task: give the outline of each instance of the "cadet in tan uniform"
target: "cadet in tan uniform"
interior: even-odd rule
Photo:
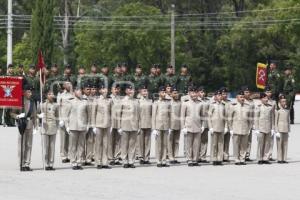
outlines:
[[[225,110],[225,105],[222,101],[222,92],[220,91],[216,91],[214,97],[214,101],[210,104],[208,114],[208,118],[209,132],[211,135],[211,160],[213,163],[213,165],[222,165],[223,158],[224,138],[224,132],[226,120],[225,115],[226,117]]]
[[[120,161],[121,159],[121,146],[120,148],[121,142],[121,137],[119,133],[118,134],[118,129],[120,129],[120,124],[121,106],[120,102],[121,100],[120,93],[120,89],[119,85],[115,84],[113,84],[111,90],[111,94],[110,96],[112,100],[111,117],[112,118],[111,125],[110,133],[108,139],[108,158],[110,162],[110,165],[121,165]]]
[[[126,96],[122,99],[121,104],[120,130],[118,130],[121,135],[121,155],[123,163],[123,167],[126,168],[135,168],[134,163],[135,160],[136,142],[138,132],[140,132],[139,124],[140,118],[139,104],[137,99],[134,98],[134,90],[133,86],[129,85],[126,85],[125,92]]]
[[[101,83],[99,87],[99,91],[100,95],[98,98],[94,98],[92,108],[92,121],[91,121],[93,125],[94,126],[93,131],[95,135],[95,165],[96,163],[98,169],[108,169],[112,168],[108,165],[108,138],[110,133],[111,121],[111,112],[112,102],[111,98],[108,98],[108,87]]]
[[[290,129],[290,111],[287,105],[287,101],[285,96],[281,95],[280,97],[279,95],[279,104],[278,108],[275,111],[275,125],[277,144],[277,162],[281,164],[289,163],[287,161],[287,159],[288,141]]]
[[[231,110],[230,108],[229,120],[230,134],[232,135],[233,145],[233,152],[235,160],[235,165],[246,165],[245,161],[247,149],[248,139],[251,127],[252,127],[252,117],[251,119],[252,112],[249,104],[245,103],[244,95],[244,91],[239,91],[236,98],[238,103],[234,103],[233,102]]]
[[[253,161],[250,158],[251,149],[252,143],[252,134],[254,122],[254,111],[255,107],[253,99],[251,99],[251,93],[249,88],[247,87],[249,86],[243,86],[242,89],[244,92],[245,103],[250,105],[251,119],[251,129],[249,131],[249,135],[247,148],[246,159],[244,160],[249,161]]]
[[[66,130],[68,126],[67,121],[68,123],[68,118],[67,113],[69,113],[71,106],[69,102],[70,99],[74,97],[72,93],[71,94],[72,88],[72,86],[70,80],[65,79],[64,83],[63,84],[63,92],[58,94],[57,101],[59,108],[59,123],[60,143],[60,154],[62,161],[62,163],[66,163],[70,162],[69,155],[69,135]]]
[[[179,98],[179,94],[177,88],[174,86],[173,85],[171,96],[172,98],[170,104],[171,102],[171,115],[170,128],[168,138],[168,157],[170,161],[170,164],[176,164],[181,163],[175,159],[178,157],[179,147],[180,132],[181,128],[180,126],[181,120],[180,122],[181,106],[181,102]]]
[[[200,152],[198,162],[203,163],[208,163],[208,161],[206,160],[208,144],[208,129],[209,131],[208,124],[208,113],[210,102],[210,98],[209,100],[206,96],[206,93],[204,87],[200,86],[198,89],[198,100],[200,100],[203,106],[202,112],[203,118],[202,130],[201,137],[200,148]]]
[[[200,148],[201,134],[203,131],[203,119],[202,112],[203,106],[199,100],[198,101],[197,88],[193,86],[189,87],[189,91],[190,99],[187,101],[183,102],[181,109],[181,122],[182,132],[187,135],[187,160],[188,166],[192,167],[193,166],[199,166],[198,162],[199,154],[200,150],[198,149]]]
[[[268,85],[265,89],[265,94],[267,95],[268,99],[268,103],[274,107],[274,111],[276,109],[277,105],[276,101],[272,99],[273,94],[270,87]],[[275,161],[272,157],[274,144],[274,140],[276,140],[276,137],[274,133],[272,136],[271,134],[270,143],[269,157],[269,161]]]
[[[148,98],[148,90],[147,88],[144,84],[140,89],[140,97],[139,101],[140,111],[140,125],[139,125],[141,130],[138,137],[139,148],[140,152],[139,155],[141,156],[140,160],[140,164],[150,164],[150,160],[151,140],[151,130],[152,126],[151,122],[152,118],[152,100]]]
[[[171,105],[170,104],[170,100],[165,99],[166,95],[165,88],[166,87],[162,86],[159,89],[159,99],[154,102],[152,108],[152,123],[153,135],[155,135],[156,141],[155,147],[157,163],[157,167],[170,167],[167,163],[167,148],[168,132],[170,128],[170,114],[171,116],[170,109]]]
[[[84,159],[84,150],[85,140],[86,134],[88,130],[88,113],[89,115],[87,99],[83,99],[82,92],[80,88],[76,88],[74,94],[75,97],[73,99],[69,100],[70,102],[71,108],[68,114],[68,123],[67,132],[69,132],[70,136],[70,157],[73,171],[74,170],[81,170]]]
[[[93,131],[93,127],[94,127],[91,120],[92,112],[92,108],[93,100],[95,99],[96,95],[96,88],[97,88],[95,84],[87,83],[84,89],[84,94],[83,96],[86,100],[87,98],[88,108],[88,131],[86,135],[85,144],[85,156],[84,165],[91,165],[93,160],[94,160],[94,152],[95,136]],[[93,94],[92,92],[93,89]]]
[[[229,162],[229,154],[230,140],[231,138],[229,125],[228,120],[228,113],[230,112],[231,102],[228,98],[228,92],[227,88],[223,87],[219,90],[222,92],[222,101],[225,105],[225,122],[224,137],[224,141],[223,158],[223,162]]]
[[[15,119],[26,118],[27,122],[26,128],[23,137],[23,144],[21,144],[21,135],[19,135],[19,140],[18,138],[19,146],[18,144],[19,150],[18,149],[19,154],[19,157],[23,156],[22,157],[21,170],[22,171],[32,171],[30,167],[31,161],[32,144],[33,138],[33,132],[37,130],[33,129],[36,127],[36,116],[37,118],[36,106],[33,100],[32,99],[31,100],[33,87],[29,85],[25,85],[24,88],[24,103],[23,101],[24,106],[20,114],[18,110],[12,110],[10,114],[11,117]],[[21,145],[23,145],[22,151],[23,149],[22,155],[21,154]]]
[[[58,104],[54,102],[54,98],[55,98],[54,94],[51,90],[46,93],[47,95],[47,100],[41,106],[41,114],[38,115],[39,118],[43,118],[42,123],[43,121],[43,126],[42,134],[44,145],[43,144],[44,150],[44,156],[45,166],[46,164],[45,170],[55,170],[53,167],[54,163],[56,135],[58,130],[59,116],[59,112]]]
[[[260,95],[261,103],[256,106],[255,111],[255,115],[254,122],[255,132],[257,136],[258,143],[257,146],[257,158],[258,164],[271,164],[269,161],[269,153],[270,147],[271,135],[275,134],[274,127],[274,107],[270,104],[268,102],[268,98],[266,94],[265,93],[261,93]]]

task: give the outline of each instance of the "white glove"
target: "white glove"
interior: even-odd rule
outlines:
[[[138,136],[141,132],[141,129],[138,129],[137,134]]]
[[[41,113],[36,116],[39,116],[37,117],[41,119],[45,117],[45,114],[43,113]]]
[[[187,128],[183,128],[182,131],[183,134],[186,135],[188,131],[187,132]]]
[[[276,132],[276,138],[280,139],[280,133],[278,132]]]
[[[275,130],[271,130],[271,136],[273,137],[276,133],[276,131]]]
[[[112,132],[113,128],[111,126],[110,131],[109,133],[112,134]]]
[[[261,134],[259,130],[254,130],[254,132],[257,136],[261,136],[259,135]]]
[[[96,134],[97,134],[97,128],[95,126],[93,129],[93,133]]]
[[[170,134],[171,136],[172,131],[170,128],[168,131],[169,136]]]
[[[24,118],[25,117],[25,113],[22,113],[16,116],[18,118],[16,119]]]
[[[152,136],[153,134],[156,138],[158,136],[159,132],[159,131],[155,129],[153,130],[152,131]]]
[[[232,137],[233,135],[233,131],[231,129],[230,134]]]
[[[228,128],[225,127],[224,129],[224,133],[227,133],[228,132]]]
[[[64,122],[65,121],[61,120],[59,122],[59,127],[62,128],[64,127]]]
[[[210,134],[213,134],[214,131],[213,128],[210,128],[209,131]]]
[[[33,135],[36,135],[38,132],[38,128],[34,128],[36,129],[33,129]]]
[[[205,129],[202,125],[201,130],[201,132],[202,134]]]
[[[121,128],[119,130],[118,128],[118,132],[121,136],[123,132],[123,130]]]
[[[70,128],[68,127],[67,126],[66,130],[69,135],[70,135]]]

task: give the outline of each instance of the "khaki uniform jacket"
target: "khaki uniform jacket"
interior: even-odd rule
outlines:
[[[244,103],[243,105],[239,103],[233,103],[231,109],[230,108],[229,121],[229,126],[231,131],[233,131],[233,134],[242,135],[248,135],[250,132],[251,127],[252,129],[252,122],[253,120],[251,118],[252,113],[251,106],[248,104]]]
[[[173,130],[180,130],[181,128],[181,121],[180,117],[181,111],[181,101],[177,100],[178,101],[172,100],[171,101],[171,115],[170,128]]]
[[[139,125],[141,129],[152,128],[152,100],[142,97],[141,96],[139,100],[140,112],[140,125]]]
[[[121,104],[121,123],[120,121],[121,126],[120,128],[124,131],[138,131],[139,127],[140,115],[139,107],[139,103],[137,99],[127,96],[126,96],[122,99]]]
[[[83,98],[80,99],[76,97],[70,100],[69,100],[71,107],[71,108],[68,114],[68,121],[69,129],[72,131],[85,131],[87,130],[88,122],[88,115],[89,113],[88,108],[88,104],[87,99],[83,99]]]
[[[107,128],[111,127],[111,116],[112,100],[111,98],[107,98],[101,95],[93,100],[92,113],[92,118],[91,122],[94,127],[101,128]]]
[[[208,128],[208,112],[210,104],[210,99],[209,99],[205,97],[206,98],[200,99],[202,98],[198,98],[199,101],[201,101],[203,107],[202,110],[203,114],[202,112],[203,120],[203,125],[201,125],[205,128]]]
[[[119,129],[121,126],[120,122],[121,120],[120,121],[121,115],[121,98],[122,97],[118,96],[111,95],[112,102],[111,115],[111,127],[117,129]]]
[[[200,100],[195,100],[195,101],[190,99],[190,100],[184,102],[181,107],[181,128],[187,128],[187,131],[191,133],[200,133],[203,125],[203,105]]]
[[[31,115],[32,116],[28,118],[27,123],[26,129],[33,129],[37,124],[37,113],[36,106],[34,102],[34,101],[24,98],[24,106],[23,111],[17,110],[12,110],[12,112],[10,114],[12,118],[16,119],[18,114],[22,114],[20,113],[24,112],[26,117],[30,109],[30,103],[34,104],[33,105]]]
[[[250,114],[251,118],[250,116],[251,122],[251,128],[253,128],[254,124],[254,120],[255,116],[254,111],[255,113],[255,104],[253,100],[252,99],[246,100],[248,99],[245,99],[245,103],[249,105],[250,107]]]
[[[225,104],[223,102],[219,103],[214,101],[210,104],[208,114],[208,122],[209,128],[212,128],[214,132],[223,133],[224,131],[226,120],[225,116],[226,116]]]
[[[49,135],[53,135],[57,134],[58,129],[59,113],[59,108],[57,103],[50,103],[48,100],[42,104],[41,108],[41,112],[44,113],[43,126],[43,134]]]
[[[88,118],[88,125],[89,127],[93,127],[92,120],[92,110],[94,99],[97,97],[95,96],[87,96],[89,97],[85,97],[87,98],[88,106],[88,113],[89,111]]]
[[[254,128],[258,130],[263,133],[271,133],[271,130],[274,130],[275,115],[273,106],[269,104],[264,105],[264,104],[261,103],[257,105],[255,109]]]
[[[73,94],[72,94],[68,92],[64,91],[64,92],[59,94],[57,98],[57,102],[59,107],[59,120],[63,120],[65,124],[65,128],[66,127],[70,126],[67,124],[68,120],[68,114],[70,111],[71,107],[70,100],[74,98]]]
[[[275,110],[275,131],[282,133],[289,133],[290,131],[290,110],[285,108],[280,108]]]
[[[168,130],[170,129],[171,107],[170,101],[165,99],[164,100],[160,99],[158,100],[157,100],[153,103],[152,112],[152,129],[161,130]]]
[[[222,101],[225,105],[225,128],[229,129],[228,130],[228,131],[230,130],[229,123],[229,116],[228,116],[230,112],[231,106],[232,105],[230,100],[226,99],[228,100]]]

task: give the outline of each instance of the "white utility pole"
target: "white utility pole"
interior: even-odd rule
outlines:
[[[12,59],[13,55],[12,50],[12,34],[13,36],[12,29],[12,0],[8,0],[8,8],[7,25],[7,67],[10,64],[12,64]]]
[[[171,9],[171,64],[174,68],[175,70],[175,6],[173,3],[171,6],[172,11]]]

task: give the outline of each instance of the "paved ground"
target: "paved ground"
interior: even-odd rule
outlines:
[[[1,199],[43,200],[64,199],[126,199],[130,200],[139,199],[168,199],[172,200],[179,199],[216,199],[220,200],[235,199],[275,199],[286,200],[291,199],[296,200],[300,199],[300,144],[300,101],[296,105],[296,124],[292,126],[292,131],[290,136],[289,151],[288,155],[290,164],[282,165],[277,164],[257,166],[254,162],[245,166],[237,166],[230,164],[220,167],[215,167],[211,165],[205,165],[193,168],[189,168],[184,164],[168,168],[156,168],[155,165],[148,167],[139,167],[138,164],[136,169],[125,169],[118,167],[108,170],[97,170],[93,168],[88,168],[82,171],[72,171],[69,165],[64,165],[60,163],[58,153],[56,157],[56,166],[57,170],[53,172],[47,172],[42,170],[40,140],[39,136],[35,134],[33,147],[32,164],[33,172],[24,173],[18,172],[17,155],[17,128],[0,128],[0,191]],[[256,139],[253,138],[254,143],[252,157],[255,158],[256,146]]]

